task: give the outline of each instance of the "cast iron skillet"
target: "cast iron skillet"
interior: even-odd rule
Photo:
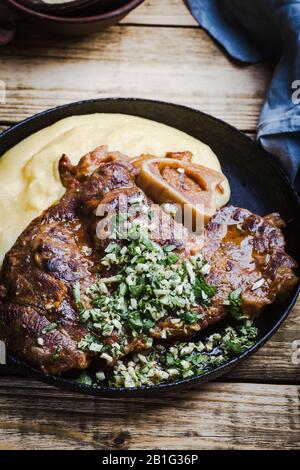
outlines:
[[[12,127],[0,135],[0,155],[26,137],[63,118],[73,115],[96,113],[121,113],[134,115],[158,121],[181,130],[208,144],[219,157],[224,172],[228,178],[232,189],[231,203],[262,215],[275,211],[279,212],[287,223],[285,234],[289,253],[300,263],[300,204],[296,193],[284,174],[274,161],[274,158],[256,145],[246,136],[231,126],[215,118],[198,111],[186,107],[155,101],[136,99],[100,99],[69,104],[36,115]],[[44,374],[8,353],[8,363],[18,367],[24,372],[47,383],[67,389],[87,394],[114,397],[142,395],[205,382],[213,379],[227,372],[234,366],[260,348],[275,332],[288,315],[296,300],[299,287],[286,303],[270,306],[256,322],[260,332],[257,343],[243,354],[233,359],[221,366],[200,376],[177,381],[169,384],[163,384],[152,387],[144,387],[129,389],[116,389],[104,386],[93,387],[76,383],[71,376],[59,377]],[[215,330],[223,326],[219,325]]]

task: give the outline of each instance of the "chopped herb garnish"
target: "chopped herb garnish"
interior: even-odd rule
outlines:
[[[74,284],[73,289],[73,293],[74,299],[76,303],[76,304],[80,303],[81,295],[80,287],[80,283],[78,281]]]
[[[236,355],[240,354],[244,352],[249,348],[253,346],[254,341],[258,334],[257,328],[251,326],[249,327],[244,326],[240,327],[236,330],[227,328],[227,334],[223,337],[222,344],[224,350],[230,355]]]
[[[92,384],[93,386],[93,381],[91,377],[86,373],[85,372],[81,374],[76,380],[77,383],[91,386]]]
[[[90,331],[78,344],[79,349],[93,353],[107,363],[113,369],[109,381],[112,386],[134,387],[144,385],[152,385],[167,381],[203,374],[245,351],[255,343],[257,329],[251,326],[228,327],[221,333],[211,335],[205,341],[176,343],[172,346],[153,345],[153,330],[158,321],[168,318],[167,326],[156,330],[161,339],[167,339],[173,329],[181,329],[187,325],[197,325],[203,315],[201,307],[209,306],[217,290],[206,281],[210,271],[210,265],[202,258],[201,254],[189,257],[182,262],[177,254],[173,252],[175,245],[160,246],[150,238],[148,230],[135,221],[129,225],[124,244],[113,242],[108,245],[100,263],[113,274],[108,277],[100,279],[83,293],[78,282],[73,286],[74,298],[79,310],[79,316]],[[241,289],[237,289],[229,294],[226,302],[234,318],[239,321],[243,319]],[[130,337],[138,338],[144,349],[143,353],[132,353],[123,360]],[[90,385],[94,383],[92,377],[83,373],[77,381]],[[100,371],[93,375],[95,383],[106,380],[104,372]],[[118,215],[115,220],[118,229],[124,217]],[[131,206],[137,206],[141,202],[138,197],[131,201]]]
[[[176,245],[172,244],[164,246],[164,251],[169,252],[174,251],[172,250],[176,249]]]
[[[231,314],[235,320],[239,321],[243,320],[243,316],[241,307],[242,305],[242,299],[241,295],[243,289],[239,288],[230,293],[228,298],[229,304],[229,309]]]
[[[134,298],[140,297],[143,293],[145,289],[145,282],[143,278],[142,277],[138,277],[140,278],[136,279],[136,284],[134,285],[130,285],[129,288],[130,293],[131,293]],[[126,287],[126,284],[125,285]]]
[[[139,331],[142,329],[143,325],[143,323],[141,317],[138,312],[133,312],[128,315],[127,320],[129,329],[130,329],[133,331]]]
[[[263,278],[258,279],[253,285],[252,284],[251,290],[254,291],[261,288],[265,283],[265,279]]]
[[[102,382],[106,380],[106,377],[104,372],[102,371],[100,371],[95,374],[96,379],[98,382]]]
[[[78,280],[74,285],[73,288],[73,296],[76,304],[80,312],[84,310],[84,306],[81,300],[81,293],[80,284]]]
[[[228,327],[221,333],[211,335],[203,342],[179,343],[167,348],[160,346],[155,346],[150,354],[133,354],[129,359],[127,358],[123,361],[119,360],[114,368],[113,376],[109,384],[116,387],[133,387],[145,385],[154,385],[166,381],[183,378],[187,378],[202,374],[224,363],[232,358],[242,353],[254,345],[258,333],[256,328],[252,326],[243,326],[236,328]]]
[[[58,346],[55,351],[50,357],[50,361],[52,362],[56,362],[60,357],[60,352],[61,354],[62,348],[59,346]]]
[[[143,327],[146,332],[147,332],[153,328],[155,324],[155,321],[154,321],[150,319],[147,319],[143,321]]]
[[[56,322],[54,322],[50,323],[51,324],[45,326],[42,331],[42,334],[46,334],[56,329],[57,329],[58,325]]]
[[[173,255],[169,255],[167,258],[167,263],[171,265],[176,263],[179,259],[179,256],[175,254],[171,254]]]
[[[79,282],[74,285],[74,297],[79,309],[79,314],[81,319],[93,333],[91,338],[83,338],[77,346],[81,349],[97,352],[102,344],[101,353],[105,352],[115,358],[121,356],[130,336],[136,337],[143,334],[146,338],[145,349],[151,342],[151,330],[159,320],[168,317],[173,321],[171,329],[182,327],[183,323],[190,325],[197,323],[201,316],[197,312],[197,308],[208,305],[217,290],[205,282],[207,264],[200,254],[188,258],[184,262],[180,262],[178,254],[174,253],[175,245],[161,246],[150,238],[148,230],[135,220],[129,225],[126,240],[123,246],[115,242],[110,243],[105,250],[105,255],[100,262],[105,268],[113,270],[114,275],[106,278],[101,278],[85,292],[81,294]],[[122,342],[122,347],[104,345],[102,337],[113,336],[115,333],[118,338],[118,344]],[[170,333],[169,328],[163,328],[160,333],[161,339],[166,339]],[[83,308],[82,297],[89,304],[89,308]],[[121,215],[116,218],[119,224]],[[94,338],[94,331],[99,339]]]
[[[201,302],[204,305],[209,305],[212,299],[216,293],[216,288],[206,282],[205,278],[203,275],[199,275],[195,280],[194,289],[195,295],[197,300]]]
[[[185,312],[181,314],[181,319],[185,322],[189,324],[193,324],[197,322],[199,320],[200,316],[197,312],[192,312],[193,311],[189,312]]]

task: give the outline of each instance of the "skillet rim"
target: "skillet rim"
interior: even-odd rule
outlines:
[[[72,391],[89,395],[115,398],[124,397],[131,397],[176,390],[185,387],[198,385],[214,379],[228,372],[236,365],[251,355],[264,345],[275,333],[288,316],[296,302],[300,289],[300,281],[278,320],[253,346],[240,355],[230,360],[216,368],[201,375],[152,386],[146,386],[127,388],[123,387],[117,388],[98,385],[96,387],[77,383],[73,380],[44,373],[7,352],[7,364],[15,366],[24,373],[49,384]],[[219,125],[228,130],[228,134],[234,134],[251,146],[257,151],[258,146],[252,139],[238,129],[222,120],[197,109],[182,105],[159,100],[136,98],[100,98],[77,101],[48,109],[27,118],[12,126],[0,134],[0,147],[3,140],[14,133],[18,129],[32,125],[38,124],[41,118],[54,115],[66,110],[79,109],[84,106],[91,106],[106,103],[136,103],[156,106],[169,107],[202,116],[206,120]],[[285,172],[274,159],[274,157],[263,149],[259,148],[260,152],[264,155],[272,169],[282,181],[293,199],[300,217],[300,200],[296,191]],[[40,129],[29,132],[27,137],[53,123],[52,121]],[[75,114],[68,113],[63,117],[58,117],[54,122]],[[74,115],[87,114],[92,114],[82,111]],[[140,114],[135,114],[133,109],[131,115],[140,116]],[[16,143],[3,151],[5,152]],[[19,144],[26,137],[22,137]],[[1,150],[0,159],[3,154]],[[102,112],[98,110],[93,112]],[[161,122],[158,118],[157,122]]]

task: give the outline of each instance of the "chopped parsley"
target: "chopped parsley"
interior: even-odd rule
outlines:
[[[76,304],[79,310],[84,310],[84,307],[82,302],[81,301],[81,295],[80,284],[78,280],[74,285],[73,288],[73,296]]]
[[[116,387],[131,387],[146,386],[200,375],[226,362],[232,357],[239,355],[255,344],[257,329],[248,325],[227,328],[221,333],[216,333],[201,341],[175,343],[172,347],[159,344],[153,345],[153,336],[159,334],[161,339],[167,339],[178,327],[179,331],[188,326],[196,331],[199,330],[199,322],[205,314],[204,308],[210,305],[218,290],[206,280],[211,268],[200,253],[183,260],[174,252],[176,245],[161,246],[151,239],[148,228],[142,226],[141,222],[137,220],[129,223],[127,216],[120,214],[115,217],[114,236],[123,240],[112,241],[106,248],[101,264],[111,275],[107,277],[99,277],[97,281],[83,292],[78,281],[73,287],[73,295],[81,321],[85,324],[90,332],[78,342],[78,348],[100,358],[110,366],[109,372],[83,373],[76,381],[88,385],[94,385],[102,381]],[[239,321],[243,320],[241,288],[230,293],[226,302],[233,317]],[[144,351],[126,354],[130,346],[129,342],[136,338]],[[138,195],[130,202],[142,212],[143,196]],[[165,327],[156,328],[159,321],[168,319]],[[128,229],[124,238],[124,223]]]
[[[149,386],[181,379],[188,378],[203,374],[225,363],[232,358],[240,355],[255,344],[258,333],[257,328],[250,325],[235,328],[230,327],[225,328],[221,333],[212,334],[202,341],[176,343],[175,345],[166,347],[159,345],[154,346],[151,350],[132,354],[123,360],[118,360],[112,369],[108,377],[103,371],[88,374],[85,372],[78,377],[77,382],[87,385],[92,385],[96,386],[99,382],[108,384],[113,387],[124,387],[128,388],[132,387]]]
[[[204,305],[209,305],[212,299],[216,293],[216,288],[210,285],[205,281],[205,277],[201,274],[196,278],[194,288],[195,295],[197,300],[201,302]]]
[[[42,330],[42,334],[46,334],[56,329],[57,329],[58,325],[56,322],[53,322],[43,328]]]
[[[60,358],[60,354],[62,350],[63,349],[59,346],[57,346],[55,352],[51,355],[50,360],[51,362],[55,362]]]
[[[112,377],[109,382],[111,386],[120,387],[130,387],[149,386],[173,380],[187,378],[202,374],[219,366],[232,358],[242,353],[254,345],[258,332],[256,328],[252,326],[243,326],[235,329],[231,327],[227,327],[222,333],[216,333],[208,337],[205,341],[191,342],[185,342],[177,344],[168,348],[158,345],[149,353],[141,354],[142,353],[133,354],[130,359],[122,360],[118,360],[113,370]]]
[[[244,319],[241,307],[242,305],[242,299],[241,295],[243,289],[239,288],[230,293],[228,299],[229,305],[229,309],[231,314],[235,320],[240,321]]]
[[[188,311],[186,312],[182,312],[184,313],[180,314],[180,318],[186,323],[188,324],[192,324],[196,323],[199,319],[200,315],[197,313],[192,311]]]
[[[129,225],[126,242],[122,245],[113,241],[107,247],[101,262],[104,267],[114,272],[113,277],[101,278],[84,293],[85,305],[84,307],[79,283],[75,284],[73,288],[74,299],[78,306],[81,321],[85,323],[92,333],[79,342],[79,348],[88,351],[99,353],[104,351],[115,358],[122,355],[127,344],[129,335],[136,337],[145,336],[145,344],[152,345],[151,332],[156,323],[167,317],[176,322],[172,324],[172,329],[182,327],[182,321],[190,325],[197,324],[202,316],[198,307],[208,305],[217,291],[204,280],[208,272],[207,264],[200,253],[181,262],[178,255],[173,252],[175,245],[162,246],[150,239],[148,230],[141,226],[140,222],[136,220]],[[104,345],[103,337],[116,336],[117,340]],[[168,327],[161,330],[161,338],[166,339],[169,333]]]
[[[86,373],[85,372],[81,374],[76,380],[77,383],[85,385],[89,385],[89,386],[93,385],[93,381],[91,377]]]

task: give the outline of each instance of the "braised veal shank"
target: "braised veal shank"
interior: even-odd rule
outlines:
[[[88,326],[80,320],[78,305],[75,301],[73,292],[75,284],[79,284],[82,293],[99,278],[114,274],[100,263],[110,240],[97,237],[97,227],[101,219],[109,219],[112,213],[121,213],[122,206],[128,199],[141,194],[141,190],[136,184],[138,169],[119,153],[109,153],[104,146],[83,157],[77,166],[72,166],[66,156],[62,157],[59,167],[62,181],[67,189],[65,194],[59,202],[48,209],[23,232],[5,258],[1,273],[0,298],[0,333],[10,351],[48,373],[57,374],[73,369],[86,369],[92,361],[100,360],[97,354],[79,348],[78,343],[90,332]],[[161,341],[161,330],[168,330],[168,341],[180,337],[187,337],[226,316],[229,311],[227,299],[233,290],[242,289],[242,314],[249,318],[258,314],[266,306],[276,301],[284,300],[298,282],[295,272],[296,263],[285,251],[285,242],[281,229],[285,225],[277,214],[261,217],[236,207],[225,207],[217,211],[205,228],[204,237],[198,237],[190,233],[156,205],[145,194],[145,205],[156,214],[151,232],[151,239],[161,246],[174,245],[180,263],[187,257],[200,252],[211,267],[206,281],[217,289],[211,304],[194,307],[201,314],[197,323],[175,324],[176,312],[157,321],[149,333],[154,340]],[[142,350],[147,347],[143,335],[135,336],[128,330],[128,340],[123,352],[124,356],[135,350]],[[119,337],[115,334],[99,338],[103,343],[117,342]],[[131,220],[138,220],[143,224],[148,214],[144,211],[133,215]],[[99,203],[107,208],[106,214],[98,215]],[[58,326],[51,330],[53,322]],[[126,239],[119,242],[126,245]],[[180,239],[175,235],[180,231]]]

